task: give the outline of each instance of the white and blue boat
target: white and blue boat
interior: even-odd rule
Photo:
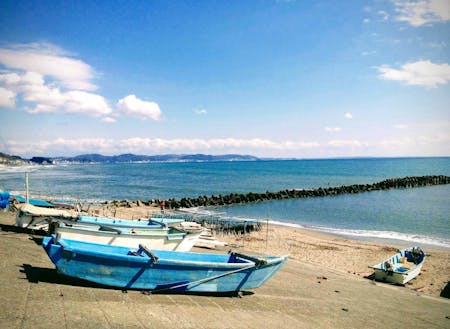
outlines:
[[[84,224],[93,225],[106,226],[118,228],[126,228],[143,229],[150,230],[154,229],[159,230],[168,226],[163,223],[157,222],[150,219],[136,220],[132,220],[113,218],[105,217],[83,216],[79,216],[74,220],[78,224]]]
[[[86,225],[62,223],[58,223],[55,229],[56,237],[71,240],[78,240],[88,242],[113,245],[113,246],[136,247],[142,244],[151,249],[171,250],[182,251],[190,251],[197,241],[202,231],[187,233],[174,228],[156,230],[158,229],[138,229],[126,227],[117,227],[90,225]]]
[[[150,250],[142,245],[138,248],[130,248],[91,243],[74,240],[58,239],[54,236],[45,237],[42,244],[49,257],[56,267],[58,273],[100,284],[125,289],[132,289],[151,290],[155,292],[166,291],[189,292],[235,292],[243,290],[258,288],[278,271],[285,262],[289,256],[266,256],[258,257],[235,253],[223,254],[197,253],[160,250]]]
[[[425,254],[421,248],[417,246],[401,250],[400,250],[394,255],[386,259],[380,263],[369,267],[374,270],[374,280],[396,284],[403,285],[405,284],[419,275],[425,259]]]
[[[166,224],[147,219],[141,220],[130,220],[115,218],[87,216],[80,216],[65,210],[40,207],[34,206],[30,204],[24,204],[19,207],[16,219],[16,225],[23,228],[42,229],[47,229],[50,223],[71,223],[83,225],[93,225],[97,227],[105,226],[119,228],[130,228],[151,230],[156,229],[154,230],[168,229]]]

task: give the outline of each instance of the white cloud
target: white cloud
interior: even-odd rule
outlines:
[[[0,48],[0,65],[7,68],[6,73],[0,75],[0,84],[12,91],[23,101],[30,104],[24,104],[26,110],[32,114],[65,112],[86,114],[95,116],[109,115],[112,111],[103,97],[88,91],[98,88],[91,82],[94,76],[93,69],[87,64],[80,60],[69,57],[64,51],[53,45],[44,43],[32,43],[30,44],[23,44]]]
[[[123,113],[143,119],[148,119],[158,121],[161,119],[161,112],[158,104],[154,102],[150,102],[141,100],[134,95],[129,95],[124,98],[120,99],[117,104],[117,108]]]
[[[450,2],[447,0],[421,0],[417,1],[396,1],[395,3],[397,15],[396,20],[406,22],[415,27],[421,26],[429,23],[440,22],[445,22],[450,20]]]
[[[195,114],[200,115],[204,115],[208,113],[207,110],[203,109],[195,109],[194,112]]]
[[[392,126],[396,129],[404,129],[408,128],[408,125],[404,124],[395,124]]]
[[[66,101],[65,105],[65,109],[69,112],[85,113],[91,115],[97,116],[106,115],[110,114],[112,111],[109,107],[106,101],[102,96],[94,94],[81,91],[70,91],[65,94]]]
[[[356,140],[332,140],[328,142],[328,145],[334,147],[367,147],[371,144],[370,143]]]
[[[52,84],[46,84],[44,78],[40,73],[32,72],[27,72],[23,74],[11,73],[0,75],[0,82],[21,95],[22,99],[26,102],[35,104],[33,108],[28,109],[28,112],[33,114],[46,113],[54,113],[62,111],[73,113],[81,113],[94,116],[108,115],[112,112],[106,101],[102,96],[89,92],[77,90],[72,90],[64,92]]]
[[[381,17],[381,20],[386,21],[389,19],[389,14],[386,12],[381,10],[376,13]]]
[[[112,123],[116,122],[116,119],[111,117],[103,117],[101,121],[108,123]]]
[[[13,108],[15,105],[15,101],[16,95],[13,91],[0,87],[0,108]]]
[[[354,116],[350,113],[348,112],[344,114],[345,118],[350,119],[354,118],[352,117]]]
[[[1,74],[0,77],[0,83],[7,85],[13,85],[19,83],[20,81],[21,80],[19,75],[15,73],[8,73],[6,74]]]
[[[0,71],[0,87],[9,92],[2,91],[3,106],[14,107],[19,99],[25,103],[19,103],[27,112],[35,114],[44,113],[78,113],[98,117],[103,117],[105,122],[111,122],[115,119],[110,116],[113,112],[104,96],[89,91],[98,88],[93,84],[94,72],[91,66],[84,62],[70,56],[63,50],[53,45],[44,43],[33,43],[29,44],[11,45],[7,47],[0,48],[0,67],[7,68]],[[161,111],[157,103],[138,99],[135,95],[130,95],[117,101],[117,107],[121,114],[157,121],[161,119]],[[200,115],[207,112],[200,110]]]
[[[332,133],[336,133],[341,131],[343,129],[340,127],[325,127],[325,129],[324,127],[325,131]]]
[[[399,69],[393,69],[386,65],[378,67],[379,74],[380,79],[399,81],[406,83],[408,85],[415,85],[429,87],[436,87],[440,84],[446,84],[450,79],[450,65],[446,63],[438,64],[433,63],[427,60],[428,61],[419,61],[405,64]]]
[[[59,83],[64,87],[77,90],[93,90],[97,88],[91,81],[94,76],[94,72],[91,66],[80,60],[63,55],[61,50],[59,50],[55,47],[48,44],[22,44],[0,49],[0,64],[6,67],[6,68],[38,73],[43,76],[47,76],[53,79]]]

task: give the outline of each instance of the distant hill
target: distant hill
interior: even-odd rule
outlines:
[[[0,152],[0,165],[11,166],[18,166],[30,164],[28,163],[30,162],[24,159],[23,159],[19,156],[10,155]]]
[[[106,156],[99,154],[85,154],[72,157],[55,157],[49,159],[55,163],[120,163],[143,162],[206,162],[229,161],[257,161],[261,159],[253,156],[247,155],[230,154],[220,155],[192,154],[187,155],[183,154],[182,155],[176,154],[155,155],[149,156],[145,155],[125,154],[110,156]]]

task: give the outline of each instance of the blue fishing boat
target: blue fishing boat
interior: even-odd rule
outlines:
[[[130,248],[90,243],[74,240],[58,239],[54,235],[44,238],[42,245],[49,257],[56,267],[58,273],[77,278],[105,285],[127,289],[139,289],[157,291],[198,292],[231,292],[256,288],[260,286],[276,273],[286,260],[288,256],[264,256],[260,257],[245,255],[237,253],[219,254],[181,252],[162,250],[150,250],[141,244],[138,248]]]

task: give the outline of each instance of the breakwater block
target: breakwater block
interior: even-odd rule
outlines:
[[[450,177],[443,175],[435,175],[433,176],[418,176],[399,178],[392,178],[371,184],[357,184],[345,186],[331,187],[312,189],[288,189],[275,192],[268,191],[261,193],[256,192],[242,193],[234,193],[223,195],[200,196],[196,198],[190,198],[188,197],[177,200],[173,198],[172,199],[164,200],[167,208],[175,209],[182,208],[188,208],[206,206],[219,206],[235,204],[242,204],[285,199],[320,197],[347,194],[353,194],[381,190],[398,189],[422,187],[428,186],[450,184]]]

